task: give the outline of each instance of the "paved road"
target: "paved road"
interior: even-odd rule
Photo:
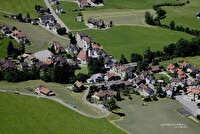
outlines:
[[[86,99],[89,92],[89,90],[90,86],[89,86],[86,91],[85,90],[83,97],[82,95],[82,99],[86,104],[91,106],[100,110],[103,114],[102,116],[99,116],[99,118],[103,118],[108,116],[109,115],[109,111],[106,109],[101,106],[103,105],[93,104],[87,101],[87,99]]]
[[[93,118],[102,118],[107,117],[105,115],[101,116],[94,116],[90,115],[78,110],[79,109],[74,108],[71,104],[68,104],[59,99],[55,97],[42,96],[40,95],[34,94],[30,94],[26,93],[18,92],[20,95],[33,96],[31,97],[43,98],[52,100],[61,104],[68,108],[69,108],[85,116]],[[0,89],[0,92],[2,92],[15,93],[12,91],[4,90]],[[108,117],[109,113],[108,114],[106,113]]]
[[[57,21],[57,23],[58,23],[62,26],[60,27],[65,27],[67,31],[67,32],[71,31],[63,22],[57,15],[54,11],[50,4],[48,0],[44,0],[45,3],[48,8],[50,9],[51,13]]]

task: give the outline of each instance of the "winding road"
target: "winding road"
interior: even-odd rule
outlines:
[[[86,99],[87,95],[88,95],[89,89],[87,89],[84,94],[82,98],[84,102],[91,106],[92,106],[100,110],[101,112],[102,110],[103,115],[101,116],[93,116],[85,113],[75,108],[70,104],[68,104],[62,101],[62,100],[55,97],[41,96],[42,95],[32,94],[20,92],[17,92],[17,94],[22,95],[30,96],[39,98],[43,98],[52,100],[61,104],[68,108],[69,108],[79,113],[80,114],[81,114],[88,117],[100,119],[98,118],[104,118],[108,116],[109,115],[109,111],[108,110],[101,107],[97,105],[89,103]],[[11,93],[16,93],[13,91],[11,91],[0,89],[0,92]]]

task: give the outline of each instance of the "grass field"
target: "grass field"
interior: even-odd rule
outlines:
[[[0,102],[1,100],[0,107],[1,107],[0,114],[1,119],[0,124],[1,133],[27,133],[31,134],[40,133],[44,134],[49,133],[59,134],[74,133],[83,133],[87,134],[102,133],[102,134],[107,133],[113,134],[114,133],[125,133],[110,123],[105,119],[94,119],[83,116],[57,103],[53,101],[44,99],[39,99],[35,97],[24,96],[20,95],[16,95],[5,93],[0,93]]]
[[[69,91],[66,87],[67,85],[60,84],[56,83],[46,83],[40,80],[28,80],[30,81],[26,81],[17,83],[11,83],[3,81],[0,81],[0,89],[5,89],[11,91],[17,91],[17,90],[21,92],[30,93],[34,93],[29,91],[28,92],[27,88],[31,88],[35,89],[38,86],[42,84],[43,85],[44,85],[51,90],[55,92],[56,96],[54,96],[64,101],[65,103],[75,105],[77,109],[85,113],[92,115],[100,115],[102,114],[101,111],[98,110],[93,108],[86,104],[81,100],[81,94],[77,94],[72,92],[74,91]]]
[[[65,13],[61,14],[58,14],[58,15],[63,22],[68,26],[70,30],[76,30],[80,29],[87,28],[84,23],[85,22],[76,22],[76,20],[75,19],[80,12],[78,11],[71,11],[74,9],[79,9],[78,5],[76,4],[78,3],[71,2],[67,2],[61,1],[59,2],[62,7],[62,8]],[[56,5],[53,5],[53,9],[55,10],[56,9]]]
[[[166,83],[169,83],[170,81],[169,77],[165,76],[167,75],[159,74],[155,73],[154,75],[157,81],[158,80],[159,80],[163,78]]]
[[[200,130],[199,124],[196,124],[187,118],[181,115],[177,112],[176,113],[176,109],[180,108],[181,106],[177,101],[169,99],[161,99],[158,101],[149,102],[148,101],[147,106],[142,106],[143,102],[140,96],[133,95],[133,99],[131,100],[127,99],[118,103],[118,104],[122,109],[126,115],[123,120],[117,121],[115,123],[124,129],[130,132],[130,133],[143,134],[155,134],[159,133],[166,134],[186,134],[190,133],[194,134],[198,134]],[[176,127],[172,125],[174,124],[186,124],[186,128],[174,128]],[[166,124],[170,124],[171,126],[166,125]]]
[[[94,40],[102,45],[107,53],[113,56],[117,59],[119,59],[121,54],[124,54],[127,59],[129,59],[131,53],[138,53],[142,54],[147,49],[145,48],[149,47],[154,51],[158,50],[162,50],[163,46],[168,45],[173,42],[177,42],[180,38],[190,39],[193,37],[189,35],[184,33],[168,30],[160,28],[145,27],[127,26],[117,26],[119,27],[114,27],[110,29],[106,30],[88,30],[82,31],[93,37]]]
[[[60,42],[64,47],[66,47],[69,40],[66,40],[61,38],[46,30],[39,26],[34,26],[30,24],[26,23],[21,23],[16,21],[12,22],[6,21],[2,21],[4,22],[0,22],[0,25],[2,25],[4,24],[10,27],[11,29],[14,25],[16,27],[23,32],[24,32],[28,39],[30,40],[31,44],[26,46],[26,52],[30,52],[35,53],[35,52],[47,49],[49,45],[49,43],[55,40]]]
[[[80,70],[75,70],[75,73],[76,75],[80,73],[87,74],[88,74],[88,68],[84,66],[82,66]]]
[[[170,65],[168,64],[173,63],[181,61],[187,61],[193,66],[195,66],[199,68],[200,70],[200,56],[194,56],[196,57],[191,57],[179,58],[175,58],[171,60],[160,62],[160,66],[161,65],[165,67],[167,67],[167,65]]]
[[[3,58],[7,57],[7,48],[10,40],[15,46],[19,46],[19,44],[13,39],[11,39],[7,37],[2,37],[4,38],[0,39],[0,52],[1,50],[0,55],[0,59],[5,59]],[[1,33],[0,35],[1,37]]]
[[[200,11],[199,6],[200,8],[200,1],[198,0],[190,0],[190,3],[184,6],[180,7],[162,7],[165,11],[166,9],[167,14],[165,19],[161,21],[162,23],[167,24],[168,24],[173,20],[175,21],[176,25],[181,25],[186,28],[187,27],[194,29],[200,30],[200,19],[197,19],[196,17],[196,13]]]
[[[86,21],[90,18],[98,19],[102,19],[106,21],[106,22],[108,25],[110,21],[114,21],[113,22],[115,26],[122,25],[129,25],[146,26],[150,26],[145,23],[144,15],[146,11],[151,11],[149,12],[153,13],[155,12],[151,9],[147,10],[147,9],[138,10],[132,9],[102,9],[102,10],[90,11],[83,11],[84,20]]]
[[[31,18],[38,18],[38,15],[36,11],[35,10],[35,4],[37,4],[45,6],[44,0],[0,0],[0,10],[8,12],[15,14],[23,13],[21,14],[24,16],[26,16],[27,12],[29,12]]]

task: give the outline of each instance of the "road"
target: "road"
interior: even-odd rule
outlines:
[[[35,97],[39,98],[43,98],[52,100],[61,104],[68,108],[69,108],[79,113],[80,114],[81,114],[88,117],[95,118],[104,118],[108,116],[109,115],[109,111],[108,114],[106,110],[103,112],[105,112],[104,115],[100,116],[93,116],[85,113],[75,108],[70,104],[68,104],[59,99],[55,97],[41,96],[42,95],[33,94],[18,92],[19,95],[23,95]],[[0,89],[0,92],[14,93],[15,92],[11,91]],[[87,97],[88,92],[87,92],[83,95],[86,95]],[[98,108],[100,111],[100,108],[99,107],[95,107]]]
[[[51,13],[57,21],[57,23],[58,23],[62,26],[60,27],[65,27],[67,31],[67,32],[71,31],[63,22],[57,15],[54,11],[50,4],[48,0],[44,0],[45,4],[46,4],[47,8],[49,8]]]
[[[89,92],[89,90],[90,86],[89,86],[86,91],[85,90],[83,97],[82,95],[82,99],[86,104],[91,106],[100,110],[103,114],[102,116],[99,116],[99,118],[104,118],[108,116],[109,115],[109,111],[106,109],[101,106],[103,105],[94,104],[87,101],[87,99],[86,99]]]

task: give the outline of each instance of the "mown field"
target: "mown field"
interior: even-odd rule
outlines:
[[[167,99],[161,99],[158,101],[149,102],[148,101],[147,106],[142,106],[143,102],[140,96],[133,95],[133,99],[132,100],[126,99],[120,102],[118,102],[118,104],[121,108],[123,112],[126,116],[121,120],[115,122],[115,124],[119,125],[121,127],[131,133],[142,134],[161,134],[159,133],[166,134],[188,134],[190,133],[195,134],[199,134],[200,128],[199,124],[195,123],[186,117],[183,116],[179,114],[176,110],[182,106],[175,100]],[[176,124],[183,124],[182,126],[187,128],[175,128],[180,126]]]
[[[70,30],[76,30],[84,28],[87,28],[84,23],[85,22],[76,22],[76,20],[75,20],[79,13],[82,13],[79,11],[71,11],[74,9],[79,9],[78,5],[76,4],[78,3],[72,2],[61,1],[59,2],[62,7],[64,13],[62,14],[58,14],[58,15],[63,22],[68,26]],[[56,5],[53,5],[53,9],[55,10],[56,9]]]
[[[200,12],[200,1],[198,0],[190,0],[190,3],[184,6],[180,7],[162,7],[165,11],[166,9],[167,14],[165,19],[161,21],[161,23],[168,24],[173,20],[175,21],[175,24],[181,26],[181,25],[186,28],[187,27],[192,28],[190,29],[195,29],[200,30],[200,19],[197,19],[196,17],[196,13]]]
[[[173,31],[165,29],[154,27],[148,27],[124,26],[117,26],[119,27],[114,27],[107,30],[88,30],[82,31],[93,37],[94,41],[95,41],[99,43],[103,46],[105,51],[109,54],[113,56],[117,59],[119,59],[121,54],[124,54],[127,59],[129,59],[132,52],[133,53],[138,53],[143,54],[145,50],[149,47],[154,51],[158,50],[162,50],[164,45],[169,45],[170,43],[177,42],[180,38],[191,39],[193,36],[180,32]]]
[[[193,57],[188,57],[180,58],[176,58],[166,61],[160,62],[160,66],[161,65],[165,67],[167,67],[167,65],[169,65],[171,63],[175,63],[181,61],[179,62],[183,61],[187,61],[193,66],[195,66],[199,68],[200,70],[200,56],[195,56]]]
[[[1,133],[7,134],[12,133],[27,133],[32,134],[39,133],[46,134],[52,133],[56,134],[77,133],[83,133],[87,134],[102,133],[102,134],[107,133],[113,134],[114,133],[126,133],[121,130],[110,123],[105,119],[94,119],[83,116],[53,101],[44,99],[39,99],[35,97],[16,95],[5,93],[0,93],[0,102],[1,100],[0,107],[1,107],[0,114],[1,121],[0,122],[0,127]]]
[[[34,53],[42,50],[46,50],[51,42],[55,40],[55,41],[59,41],[65,48],[70,40],[63,39],[57,36],[50,32],[39,26],[34,26],[30,24],[26,23],[22,23],[15,21],[11,21],[5,20],[7,21],[0,22],[0,25],[6,25],[10,27],[11,29],[14,25],[18,30],[20,30],[25,33],[25,34],[30,41],[31,43],[31,45],[26,45],[26,52],[29,52]]]
[[[21,14],[24,16],[26,16],[27,12],[29,12],[31,18],[38,18],[38,15],[36,11],[35,10],[35,4],[39,4],[40,5],[45,6],[44,0],[0,0],[0,10],[8,12],[15,14],[23,13]]]
[[[99,111],[99,110],[89,106],[90,105],[85,104],[81,99],[81,94],[72,93],[74,92],[67,89],[67,85],[63,84],[53,83],[47,83],[40,80],[30,80],[28,81],[21,82],[15,83],[11,83],[4,81],[0,81],[0,89],[3,89],[11,91],[18,91],[27,93],[31,93],[35,94],[34,92],[30,92],[27,88],[31,88],[34,89],[41,84],[45,86],[51,90],[55,92],[56,96],[54,96],[60,99],[66,103],[69,104],[75,105],[77,109],[87,114],[94,115],[102,115],[101,111]]]

